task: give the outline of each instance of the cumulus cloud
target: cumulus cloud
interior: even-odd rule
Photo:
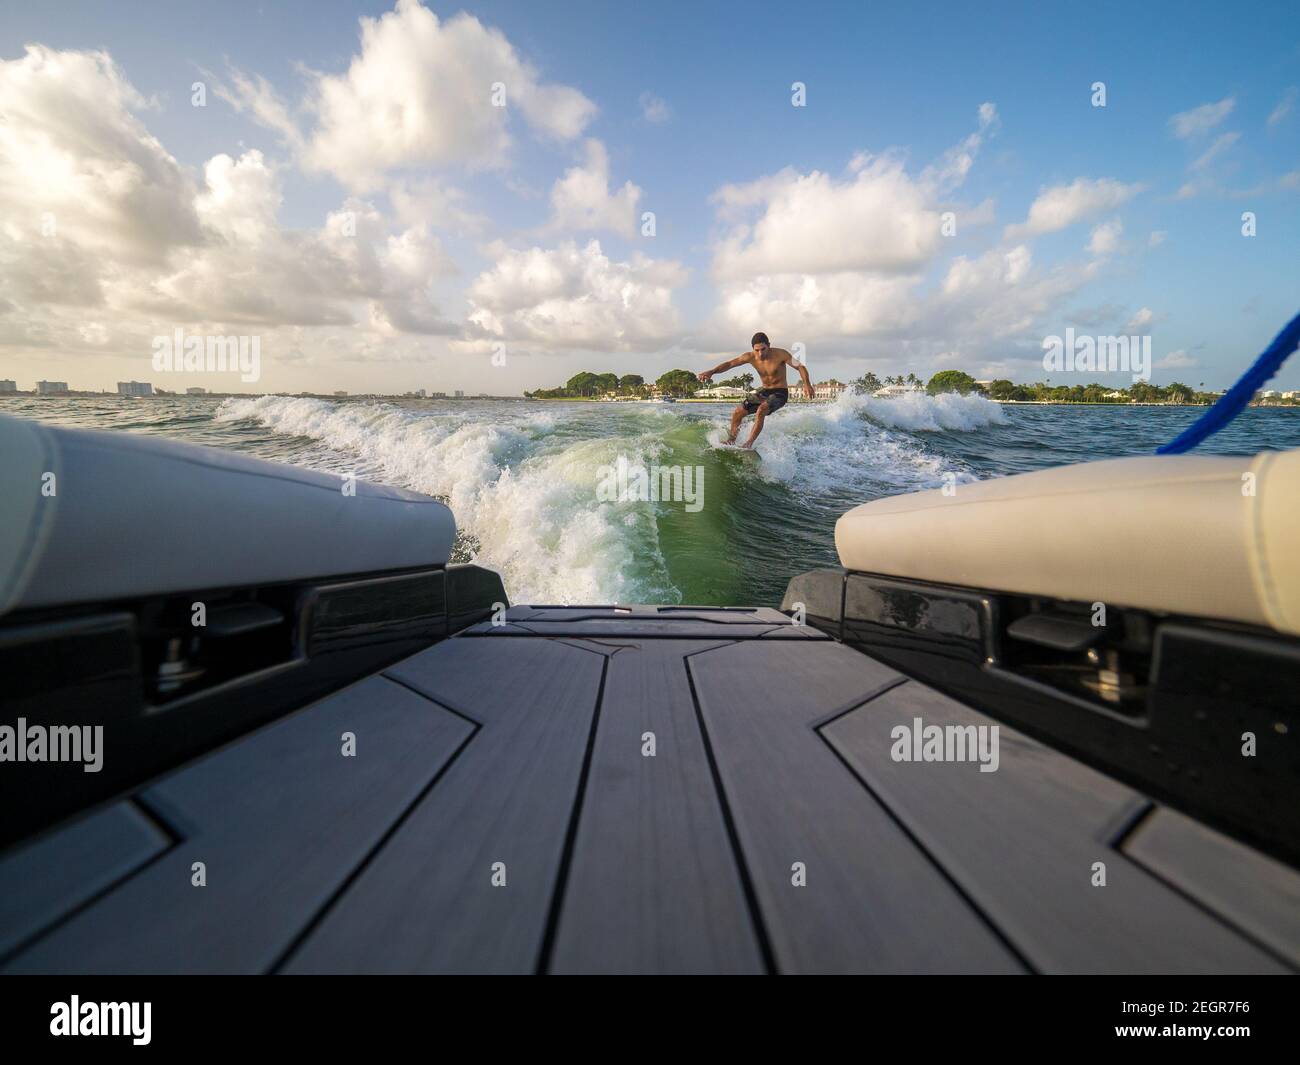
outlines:
[[[939,212],[933,207],[933,192],[909,175],[898,156],[859,156],[852,159],[847,180],[838,180],[817,170],[804,175],[790,168],[749,184],[724,186],[713,197],[725,215],[756,206],[763,209],[757,223],[738,225],[721,241],[714,253],[714,273],[723,281],[764,275],[866,270],[900,274],[916,270],[934,254],[941,240]]]
[[[476,234],[489,226],[487,217],[467,207],[464,190],[436,179],[426,177],[407,181],[396,181],[388,188],[388,195],[398,221],[408,225],[428,225],[461,233]]]
[[[815,170],[805,174],[791,168],[753,182],[724,186],[713,197],[723,217],[736,223],[715,246],[714,273],[723,282],[778,275],[819,274],[856,271],[896,275],[914,273],[934,256],[943,240],[938,199],[961,184],[997,115],[992,103],[979,108],[979,128],[915,177],[909,173],[898,153],[860,153],[852,158],[843,179]],[[746,221],[756,211],[760,212],[756,222]]]
[[[611,193],[608,152],[600,141],[591,138],[585,145],[586,160],[583,164],[569,169],[556,181],[551,194],[552,217],[549,228],[568,232],[608,230],[629,238],[636,234],[637,206],[642,190],[629,180],[619,189]]]
[[[465,12],[443,21],[416,0],[399,0],[394,10],[376,18],[361,18],[361,47],[344,75],[316,74],[308,106],[318,120],[303,149],[307,166],[331,173],[359,192],[379,186],[386,171],[422,165],[457,164],[500,166],[511,144],[508,117],[517,112],[537,135],[564,141],[578,137],[595,115],[595,105],[573,87],[546,83],[503,34]],[[505,96],[494,102],[494,86]]]
[[[793,275],[763,276],[723,287],[718,312],[720,330],[730,336],[747,335],[760,328],[786,338],[786,344],[801,340],[886,333],[903,329],[915,322],[919,311],[910,297],[918,283],[916,278],[843,272],[820,275]]]
[[[973,348],[1034,332],[1034,325],[1095,276],[1097,264],[1063,266],[1049,270],[1036,269],[1029,247],[1022,244],[1007,248],[994,248],[973,259],[960,255],[950,264],[939,292],[929,297],[923,316],[931,333],[956,339],[965,347]]]
[[[686,282],[687,272],[678,262],[653,260],[636,253],[626,261],[611,260],[595,239],[583,245],[568,240],[555,248],[511,249],[499,246],[492,249],[497,265],[481,274],[470,286],[467,336],[482,341],[513,341],[553,350],[647,350],[664,346],[676,339],[681,329],[672,294]]]
[[[161,262],[175,246],[198,243],[202,232],[194,206],[194,181],[133,114],[148,105],[104,52],[55,51],[39,45],[29,45],[23,58],[0,62],[0,207],[10,239],[25,244],[40,236],[65,241],[83,251],[139,264]]]
[[[1087,247],[1088,252],[1096,256],[1102,256],[1112,254],[1118,248],[1123,231],[1122,222],[1118,219],[1112,219],[1097,226],[1092,230]]]
[[[1031,205],[1025,222],[1006,227],[1005,236],[1009,240],[1059,231],[1093,215],[1116,208],[1127,202],[1144,189],[1142,184],[1126,184],[1109,178],[1093,179],[1080,177],[1070,184],[1043,188]]]
[[[349,325],[357,321],[380,322],[393,331],[423,334],[449,334],[456,329],[438,316],[428,292],[434,280],[455,271],[437,239],[423,224],[395,233],[372,204],[352,199],[328,216],[320,230],[284,230],[275,225],[274,210],[280,199],[279,187],[260,153],[249,152],[236,161],[220,155],[206,165],[207,190],[199,196],[202,217],[214,220],[206,245],[195,254],[178,257],[173,268],[150,278],[133,277],[115,297],[122,307],[169,320],[227,321],[263,325]]]
[[[1175,137],[1186,140],[1203,136],[1222,123],[1235,108],[1235,98],[1229,96],[1217,102],[1204,104],[1190,110],[1172,115],[1168,121],[1169,126]]]
[[[455,270],[427,223],[395,226],[364,200],[350,201],[316,229],[284,229],[277,218],[282,202],[280,171],[258,151],[213,156],[202,168],[200,180],[179,164],[148,131],[138,115],[149,106],[105,53],[58,52],[32,45],[23,57],[0,65],[0,313],[6,317],[0,343],[17,348],[55,346],[64,351],[149,352],[149,337],[174,326],[254,324],[264,331],[295,327],[358,327],[362,331],[417,335],[454,333],[457,327],[440,317],[432,295],[435,283]]]
[[[714,271],[720,285],[719,304],[709,328],[709,340],[766,329],[775,335],[845,352],[847,337],[879,343],[889,342],[895,358],[905,349],[933,344],[972,350],[1001,343],[1022,331],[1093,276],[1092,267],[1037,269],[1030,249],[1022,243],[993,248],[979,256],[955,256],[934,285],[926,280],[949,246],[941,225],[941,212],[951,208],[945,197],[964,182],[982,144],[999,123],[996,108],[988,103],[979,109],[977,130],[914,175],[896,153],[855,156],[842,179],[816,171],[804,174],[789,169],[748,184],[726,186],[714,196],[721,218],[730,224],[715,245]],[[992,219],[993,205],[987,200],[977,208],[956,212],[964,227]],[[1132,194],[1124,185],[1119,196],[1103,185],[1101,204],[1118,202]]]

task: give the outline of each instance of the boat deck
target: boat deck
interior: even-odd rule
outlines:
[[[502,625],[481,624],[256,731],[0,858],[0,954],[5,972],[1285,972],[1300,967],[1300,879],[1295,872],[1002,725],[997,771],[981,772],[977,762],[899,762],[890,757],[896,725],[996,725],[995,721],[771,609],[513,607]]]

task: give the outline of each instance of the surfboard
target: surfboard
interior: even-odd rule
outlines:
[[[734,445],[715,444],[717,445],[711,445],[711,449],[717,451],[734,455],[742,459],[753,461],[761,461],[761,456],[757,450],[753,448],[744,448]]]

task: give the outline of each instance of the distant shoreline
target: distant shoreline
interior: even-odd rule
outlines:
[[[1049,400],[1006,400],[984,397],[997,404],[1015,406],[1053,406],[1094,408],[1099,407],[1133,408],[1138,407],[1183,407],[1209,410],[1210,404],[1161,402],[1112,401],[1092,402]],[[602,400],[589,397],[526,397],[538,402],[624,404],[654,403],[650,400]],[[671,403],[726,404],[740,401],[726,398],[675,398]],[[1280,403],[1250,403],[1252,409],[1289,409],[1300,410],[1300,404]],[[834,399],[792,400],[788,406],[826,404],[834,404]],[[900,397],[869,397],[889,401]]]
[[[668,405],[649,400],[605,400],[583,397],[469,396],[463,397],[420,397],[395,394],[354,394],[346,396],[335,396],[330,394],[248,393],[206,393],[202,395],[161,394],[127,397],[105,392],[72,392],[46,395],[30,392],[0,392],[0,401],[10,398],[39,399],[99,399],[166,400],[254,399],[274,396],[293,399],[304,398],[331,400],[421,400],[457,403],[478,401],[583,403]],[[1018,406],[1106,407],[1125,408],[1149,407],[1210,409],[1211,404],[1161,402],[1112,401],[1090,402],[1053,400],[1007,400],[984,397],[999,405]],[[730,398],[674,398],[671,403],[728,405],[739,400]],[[1300,410],[1300,403],[1249,403],[1250,409]],[[790,406],[834,404],[835,399],[792,400]],[[892,401],[900,397],[869,397]]]

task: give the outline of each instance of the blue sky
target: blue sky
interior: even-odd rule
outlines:
[[[817,4],[387,4],[319,3],[5,5],[0,34],[0,212],[0,376],[105,387],[122,378],[150,379],[150,338],[173,330],[262,336],[263,390],[453,388],[513,395],[587,368],[650,375],[741,351],[756,328],[805,348],[815,378],[964,367],[977,375],[1041,380],[1041,339],[1056,332],[1151,333],[1158,380],[1225,387],[1300,306],[1300,11],[1294,3],[1222,4]],[[341,212],[362,220],[353,245],[333,231]],[[504,78],[508,106],[487,111],[488,84]],[[932,227],[951,209],[958,233],[936,239]],[[807,107],[791,107],[791,83],[807,85]],[[190,106],[194,80],[208,87],[207,107]],[[1300,365],[1279,376],[1281,387],[1300,387]],[[1090,104],[1095,81],[1105,82],[1106,107]],[[1256,215],[1256,236],[1241,235],[1244,211]],[[641,234],[643,212],[655,212],[656,235]],[[47,214],[63,223],[39,244]],[[217,376],[183,382],[230,388]],[[359,19],[381,20],[364,41]]]

